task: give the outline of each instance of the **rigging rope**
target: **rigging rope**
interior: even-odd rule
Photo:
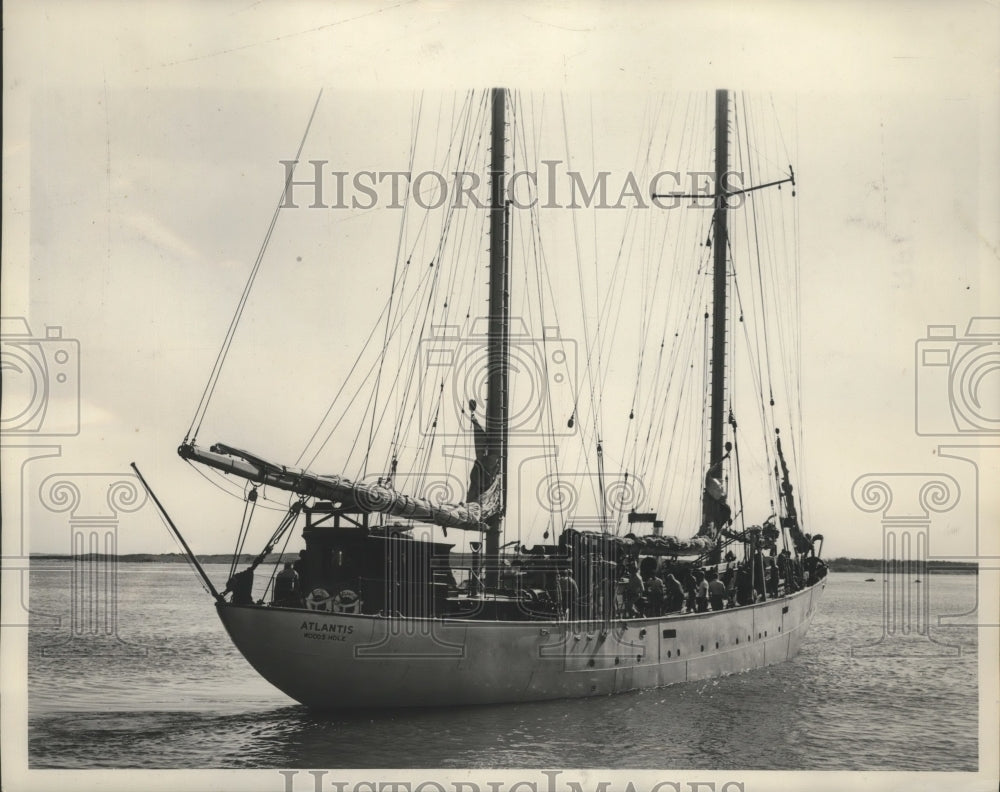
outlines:
[[[410,189],[410,180],[407,180],[406,195],[404,196],[403,211],[397,242],[397,248],[389,299],[389,307],[386,319],[385,331],[383,343],[383,352],[388,347],[389,333],[392,316],[393,301],[396,292],[406,221],[408,214],[407,208]],[[374,436],[376,413],[384,359],[384,355],[380,358],[376,380],[367,448],[363,460],[361,479],[363,478],[367,469],[368,458],[371,451]],[[408,171],[412,173],[416,146],[416,141],[418,136],[423,98],[421,91],[412,133]],[[408,257],[403,271],[411,263]]]
[[[338,391],[328,406],[323,416],[303,450],[295,464],[299,464],[319,435],[345,390],[352,381],[352,377],[383,320],[388,318],[391,300],[387,300],[379,316],[373,324],[362,348],[348,373],[344,378]],[[334,423],[306,463],[305,467],[311,467],[328,443],[369,379],[375,372],[376,368],[383,359],[388,347],[385,344],[379,352],[376,362],[372,364],[349,400],[347,408]],[[409,312],[419,294],[415,292],[397,313],[397,317],[390,332],[390,337],[394,336],[404,316]],[[360,440],[361,423],[354,440],[355,447]],[[433,276],[427,271],[421,277],[425,279]]]
[[[205,388],[200,399],[190,426],[184,438],[184,443],[194,443],[203,421],[237,328],[262,262],[294,175],[294,171],[302,152],[323,93],[320,89],[313,107],[292,166],[288,171],[283,189],[251,271],[240,298],[235,312]]]
[[[243,515],[237,539],[237,543],[230,567],[229,574],[230,578],[234,575],[247,537],[257,502],[257,486],[253,486],[246,495]]]
[[[271,591],[283,557],[287,551],[288,545],[294,532],[288,531],[282,548],[272,568],[272,571],[264,590],[263,596],[266,600],[269,591]]]

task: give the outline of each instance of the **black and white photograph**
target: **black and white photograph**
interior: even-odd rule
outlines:
[[[996,790],[1000,734],[1000,444],[1000,11],[995,3],[381,2],[19,2],[4,4],[2,329],[2,584],[0,717],[4,790],[272,790],[282,792],[755,792],[773,789]]]

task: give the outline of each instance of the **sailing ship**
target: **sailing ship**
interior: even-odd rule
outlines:
[[[598,457],[597,508],[591,519],[576,513],[546,524],[543,540],[530,546],[514,521],[527,512],[512,508],[508,459],[524,445],[524,432],[512,432],[512,348],[524,331],[511,315],[512,260],[511,228],[518,212],[506,190],[512,152],[506,148],[514,95],[502,88],[484,93],[478,107],[489,121],[488,312],[482,346],[476,347],[485,386],[485,413],[481,424],[476,399],[469,399],[464,438],[453,439],[451,455],[468,462],[469,487],[455,503],[402,489],[396,453],[378,479],[314,472],[311,465],[288,466],[221,442],[205,448],[195,441],[203,410],[179,449],[180,457],[245,481],[246,513],[251,513],[259,492],[293,492],[289,508],[250,566],[237,569],[247,527],[242,523],[226,588],[219,592],[201,566],[197,566],[231,641],[261,676],[292,698],[312,708],[441,706],[503,703],[606,695],[718,677],[787,661],[798,653],[826,583],[821,536],[806,534],[780,427],[770,426],[765,465],[771,496],[759,522],[748,525],[741,502],[730,502],[737,483],[739,446],[727,365],[732,320],[729,215],[761,191],[796,183],[791,166],[766,183],[733,185],[730,168],[731,93],[721,89],[714,96],[714,188],[646,196],[651,200],[709,200],[707,260],[697,276],[712,287],[705,317],[706,353],[703,468],[685,488],[699,503],[700,523],[683,538],[667,535],[658,513],[634,502],[616,510],[606,476],[601,436],[590,433]],[[304,517],[303,548],[295,564],[281,563],[294,525]],[[254,593],[254,575],[275,561],[263,593]],[[466,539],[466,551],[456,554],[448,530]],[[529,488],[521,485],[517,497],[530,508]],[[584,368],[596,366],[596,353],[587,353]],[[567,426],[584,419],[575,408]]]

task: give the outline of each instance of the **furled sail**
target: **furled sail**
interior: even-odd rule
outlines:
[[[795,502],[793,486],[790,479],[789,470],[782,449],[780,437],[776,437],[776,448],[781,467],[781,496],[785,505],[786,515],[780,518],[781,525],[788,530],[792,538],[797,553],[808,553],[812,548],[814,538],[802,531]]]
[[[178,452],[181,457],[263,484],[307,496],[343,503],[362,512],[379,512],[406,519],[460,530],[483,531],[488,530],[485,521],[500,509],[500,477],[496,477],[492,484],[477,500],[458,504],[436,504],[426,499],[405,495],[380,484],[354,481],[338,475],[319,475],[300,469],[274,464],[247,452],[222,444],[214,444],[208,452],[189,443],[180,446]]]
[[[633,552],[637,554],[657,556],[698,556],[706,554],[716,545],[709,537],[696,535],[684,540],[674,536],[659,536],[653,535],[641,536],[631,533],[621,537],[608,533],[578,529],[570,527],[564,532],[560,542],[576,547],[581,547],[607,555],[608,549],[612,547],[620,553]]]

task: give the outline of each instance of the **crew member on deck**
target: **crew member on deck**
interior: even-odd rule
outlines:
[[[680,582],[675,578],[673,574],[668,574],[665,581],[665,605],[667,613],[673,613],[680,612],[684,609],[685,594]]]
[[[741,563],[737,571],[735,584],[736,588],[737,604],[740,606],[751,605],[755,600],[751,573],[745,564]]]
[[[641,609],[644,605],[644,596],[645,588],[643,582],[638,573],[637,567],[634,561],[630,561],[627,568],[627,581],[625,585],[624,592],[623,602],[625,614],[625,618],[630,618],[642,615]]]
[[[311,589],[308,583],[306,552],[305,550],[299,550],[299,558],[293,563],[293,569],[297,575],[299,587],[300,591],[307,592]]]
[[[690,567],[682,578],[686,599],[686,604],[688,612],[695,612],[696,608],[695,598],[698,581]]]
[[[774,556],[769,556],[767,560],[768,564],[766,571],[767,577],[767,590],[770,597],[777,598],[779,589],[779,570]]]
[[[301,590],[299,584],[299,577],[291,562],[286,562],[283,569],[276,575],[274,588],[273,603],[277,605],[293,606],[301,604]]]
[[[719,578],[716,572],[712,572],[708,584],[708,593],[711,605],[712,611],[720,611],[724,609],[725,605],[725,600],[727,592],[725,584]]]
[[[697,582],[695,593],[695,603],[697,612],[704,612],[708,610],[708,584],[703,571],[699,569],[695,574]]]
[[[253,603],[252,597],[253,579],[253,568],[248,568],[233,575],[227,583],[227,589],[232,592],[231,603],[237,605],[248,605]]]
[[[646,593],[646,616],[663,616],[664,610],[665,588],[663,580],[653,573],[644,578],[644,585]]]
[[[568,567],[561,569],[557,583],[557,588],[560,598],[560,612],[571,620],[575,620],[579,619],[579,590],[577,584],[571,575],[571,571]]]

